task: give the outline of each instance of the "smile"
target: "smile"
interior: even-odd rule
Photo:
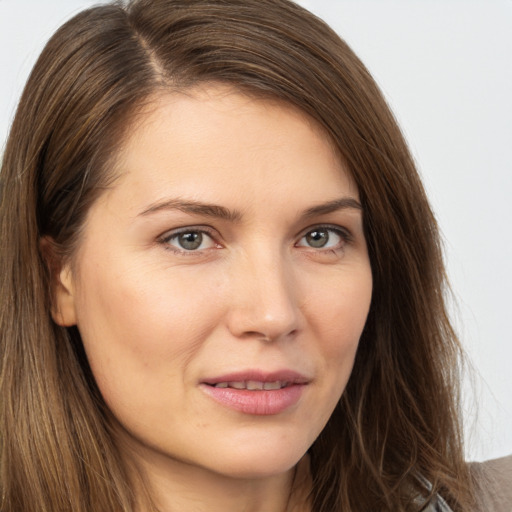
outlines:
[[[220,382],[212,385],[213,387],[218,388],[230,388],[240,390],[258,391],[261,390],[278,390],[286,387],[290,385],[290,383],[286,381],[279,381],[267,382],[251,380],[246,381],[240,381]]]
[[[291,410],[299,401],[310,383],[310,379],[296,372],[288,370],[269,373],[252,370],[217,377],[203,381],[199,386],[209,397],[219,404],[229,409],[246,414],[263,416],[268,415],[276,415]]]

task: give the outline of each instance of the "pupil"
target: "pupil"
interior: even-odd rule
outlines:
[[[311,246],[317,248],[324,247],[329,239],[328,232],[325,230],[316,230],[307,234],[306,237],[307,243]]]
[[[201,245],[202,241],[202,233],[196,232],[191,232],[189,233],[183,233],[179,235],[179,243],[181,247],[187,250],[195,250]]]

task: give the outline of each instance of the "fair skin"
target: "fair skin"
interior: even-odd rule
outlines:
[[[120,439],[127,453],[145,473],[159,511],[283,512],[287,506],[294,467],[324,428],[347,383],[371,300],[372,282],[357,188],[323,132],[310,120],[290,106],[274,101],[250,98],[223,86],[209,86],[181,93],[160,94],[131,130],[116,161],[120,178],[91,206],[76,255],[60,270],[54,319],[61,325],[77,325],[98,387],[119,425]]]

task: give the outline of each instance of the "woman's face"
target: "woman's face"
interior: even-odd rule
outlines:
[[[74,262],[62,269],[55,320],[62,325],[77,324],[96,382],[109,408],[130,439],[136,452],[146,463],[192,467],[238,477],[273,475],[288,470],[300,459],[323,429],[346,385],[371,301],[372,281],[357,188],[324,133],[305,116],[286,104],[251,98],[224,87],[211,87],[159,96],[130,133],[117,161],[121,177],[91,206]]]

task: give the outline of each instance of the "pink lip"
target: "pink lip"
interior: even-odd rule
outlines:
[[[205,379],[201,384],[201,389],[217,402],[229,408],[246,414],[257,415],[275,415],[285,411],[297,403],[310,379],[294,371],[288,370],[272,372],[264,372],[260,370],[248,370]],[[256,381],[265,383],[278,381],[287,383],[286,387],[273,390],[252,390],[214,387],[215,384],[226,382],[244,382],[246,381]]]

